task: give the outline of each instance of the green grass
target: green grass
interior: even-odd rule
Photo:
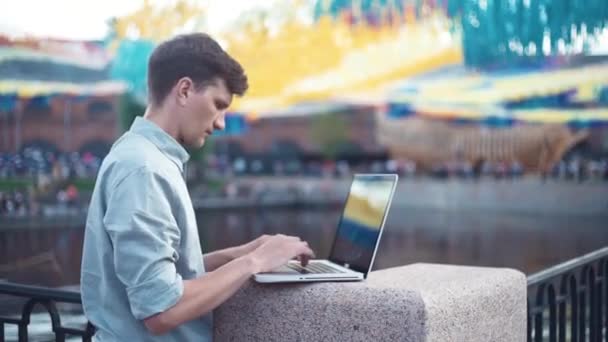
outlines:
[[[79,192],[92,192],[94,189],[95,183],[95,179],[76,179],[71,182],[77,188]]]
[[[225,181],[220,179],[207,179],[205,182],[206,185],[210,191],[215,192],[220,191],[223,187],[225,183]]]
[[[25,190],[29,187],[27,186],[33,185],[33,181],[28,179],[0,179],[0,191],[6,191]]]
[[[34,181],[30,179],[0,179],[0,191],[13,191],[18,190],[22,191],[27,189],[30,186],[34,186]],[[95,179],[75,179],[67,182],[67,184],[74,184],[79,192],[92,192],[94,188],[95,183]]]

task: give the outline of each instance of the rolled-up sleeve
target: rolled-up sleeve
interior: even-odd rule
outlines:
[[[174,246],[179,246],[180,232],[171,210],[172,190],[167,179],[142,167],[132,172],[117,182],[108,195],[104,223],[112,244],[114,265],[117,277],[124,284],[132,313],[138,319],[144,319],[158,313],[165,311],[176,304],[183,294],[183,284],[181,276],[176,271],[175,262],[180,258]]]

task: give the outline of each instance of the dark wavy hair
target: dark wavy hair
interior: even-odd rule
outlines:
[[[241,65],[226,52],[221,47],[215,40],[205,33],[191,33],[177,36],[158,45],[151,54],[148,65],[148,81],[149,99],[152,104],[161,105],[179,79],[190,76],[196,87],[202,87],[211,83],[217,78],[223,79],[229,91],[233,94],[241,96],[245,93],[248,87],[247,77]]]

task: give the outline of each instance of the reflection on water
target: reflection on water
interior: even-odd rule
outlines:
[[[607,217],[558,217],[530,216],[469,212],[460,213],[405,209],[394,207],[390,211],[374,265],[374,269],[385,268],[419,262],[504,267],[515,268],[529,274],[563,261],[606,246],[608,242]],[[326,258],[329,254],[341,210],[340,208],[324,211],[268,211],[264,212],[246,211],[224,215],[220,213],[198,213],[204,249],[229,247],[232,243],[243,243],[262,233],[287,233],[300,236],[309,242],[319,257]]]
[[[602,247],[608,244],[607,217],[568,217],[528,216],[471,212],[455,213],[405,209],[393,206],[390,212],[375,263],[375,269],[421,262],[507,267],[517,268],[529,274],[544,268]],[[208,251],[247,242],[259,235],[281,233],[297,235],[308,241],[319,257],[324,258],[329,254],[339,217],[342,208],[333,208],[325,210],[277,210],[202,211],[197,213],[203,250]],[[0,231],[0,278],[50,286],[73,284],[78,282],[82,247],[83,229],[79,225],[72,228],[29,229],[25,227]]]

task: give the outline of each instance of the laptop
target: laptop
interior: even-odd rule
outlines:
[[[254,281],[261,283],[303,282],[336,281],[359,281],[365,279],[371,270],[398,180],[398,176],[394,174],[356,174],[353,179],[339,223],[330,254],[329,259],[325,260],[318,259],[310,260],[306,267],[302,267],[299,261],[293,260],[287,264],[270,272],[255,274]]]

